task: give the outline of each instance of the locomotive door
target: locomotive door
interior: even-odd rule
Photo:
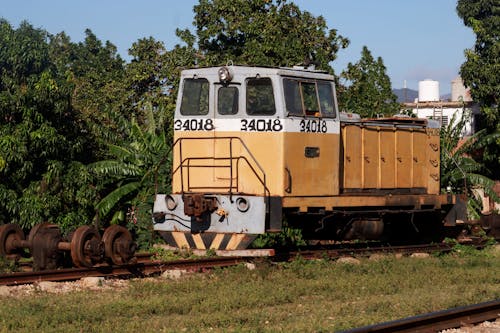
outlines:
[[[284,78],[284,84],[285,102],[288,115],[284,152],[285,156],[285,174],[284,185],[285,195],[294,196],[316,196],[335,195],[339,193],[339,181],[338,172],[339,168],[340,124],[336,106],[334,84],[327,81]]]

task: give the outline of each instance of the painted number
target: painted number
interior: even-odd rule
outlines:
[[[241,119],[241,131],[247,131],[270,132],[270,131],[277,132],[282,131],[283,127],[279,119],[250,119],[252,120],[245,119]]]
[[[326,121],[318,119],[306,119],[308,120],[303,119],[300,123],[300,132],[321,133],[326,133],[327,131],[327,125]]]
[[[190,131],[210,131],[214,130],[213,120],[211,119],[187,119],[183,120],[177,119],[174,123],[174,130],[181,131],[179,130]]]

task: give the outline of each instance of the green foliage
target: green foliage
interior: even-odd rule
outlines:
[[[153,197],[157,188],[161,185],[163,190],[168,191],[167,185],[169,181],[167,177],[171,166],[164,160],[170,145],[166,140],[166,133],[156,127],[155,118],[153,114],[153,110],[149,107],[148,114],[149,123],[147,129],[142,129],[136,121],[132,119],[132,126],[128,135],[128,142],[121,146],[109,145],[109,152],[113,159],[103,160],[88,165],[89,171],[96,175],[101,185],[104,197],[95,205],[100,218],[113,224],[129,222],[129,226],[144,239],[138,239],[139,245],[144,246],[151,242],[152,226],[150,215]],[[158,183],[157,175],[160,175],[162,185]]]
[[[378,57],[376,62],[367,47],[363,46],[362,52],[360,60],[355,64],[349,63],[347,69],[341,73],[341,77],[347,81],[347,85],[343,93],[339,95],[339,107],[343,111],[358,113],[363,117],[373,118],[380,114],[385,115],[392,115],[399,112],[399,105],[396,101],[397,97],[392,92],[391,82],[386,72],[386,68],[383,63],[382,58]]]
[[[500,129],[500,26],[500,13],[497,2],[490,0],[459,0],[457,4],[457,12],[459,17],[463,19],[464,24],[472,29],[476,36],[476,41],[473,48],[465,50],[466,61],[461,66],[460,73],[465,85],[470,88],[473,100],[478,103],[485,118],[485,126],[490,133]],[[490,170],[494,173],[495,179],[500,179],[500,140],[497,140],[485,148],[482,157]]]
[[[283,227],[280,232],[276,233],[267,233],[260,235],[252,242],[251,246],[255,248],[296,248],[307,245],[302,235],[302,230],[288,227],[285,222]]]
[[[337,52],[348,45],[349,41],[337,33],[336,29],[328,29],[322,16],[315,17],[309,12],[300,10],[298,6],[285,0],[270,1],[266,0],[239,0],[235,1],[223,0],[201,0],[199,4],[194,6],[195,17],[194,21],[197,31],[199,49],[203,55],[199,62],[204,65],[221,65],[231,60],[236,64],[276,66],[292,66],[298,64],[314,64],[319,69],[333,72],[330,62],[336,59]]]
[[[469,115],[464,110],[461,119],[457,119],[456,114],[450,119],[449,125],[441,128],[441,186],[443,191],[450,191],[454,193],[466,193],[470,200],[468,202],[469,214],[474,218],[478,218],[479,214],[482,209],[481,200],[477,193],[474,189],[483,189],[484,193],[498,203],[500,199],[493,189],[495,184],[493,180],[487,177],[488,173],[488,169],[477,159],[477,152],[482,150],[500,137],[500,130],[490,134],[485,130],[478,131],[472,136],[461,140],[461,136]]]
[[[78,135],[82,129],[75,117],[70,100],[71,88],[63,74],[59,72],[50,59],[50,50],[47,40],[49,36],[44,30],[36,29],[24,21],[17,30],[4,20],[0,20],[0,158],[1,162],[0,173],[0,220],[19,224],[24,227],[30,227],[39,222],[46,221],[69,223],[81,223],[85,221],[92,206],[93,190],[85,188],[88,184],[88,174],[83,172],[81,156],[84,144],[83,136]]]
[[[18,263],[17,261],[8,259],[0,256],[0,274],[5,274],[18,271],[19,267],[18,268]]]

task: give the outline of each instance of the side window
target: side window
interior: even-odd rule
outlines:
[[[321,110],[322,115],[326,117],[335,117],[336,113],[334,107],[334,101],[333,88],[331,82],[317,82],[318,89],[318,93]]]
[[[334,101],[333,87],[331,82],[327,81],[316,81],[284,78],[283,83],[286,108],[288,115],[295,116],[313,116],[332,117],[336,117],[336,113]]]
[[[300,92],[299,81],[295,80],[288,79],[284,79],[283,83],[284,89],[286,109],[289,115],[302,116],[303,114],[301,97]]]
[[[209,110],[209,83],[207,79],[199,78],[201,79],[185,79],[183,84],[182,99],[181,104],[180,111],[182,115],[207,115]]]
[[[252,115],[272,115],[276,112],[273,89],[271,79],[267,78],[253,78],[247,80],[246,97],[246,110],[247,114]]]
[[[238,97],[239,95],[237,87],[221,87],[218,89],[217,104],[217,108],[218,114],[223,115],[233,115],[238,113]]]

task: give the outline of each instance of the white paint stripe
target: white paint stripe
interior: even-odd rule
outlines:
[[[307,133],[326,134],[340,134],[340,123],[338,119],[310,117],[306,118],[297,117],[293,118],[261,117],[233,118],[217,118],[213,119],[213,130],[209,127],[212,130],[207,130],[200,126],[194,127],[190,125],[195,123],[201,119],[211,119],[202,117],[196,118],[194,117],[176,118],[178,125],[173,127],[175,131],[186,132],[190,131],[197,132],[250,132],[263,133],[276,132],[299,133],[303,132]]]

